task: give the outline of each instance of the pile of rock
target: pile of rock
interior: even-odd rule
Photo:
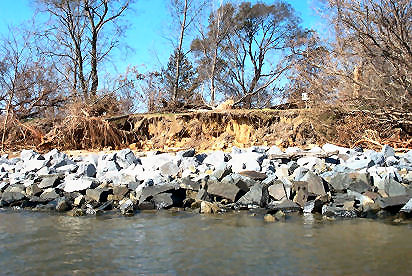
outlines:
[[[123,215],[133,215],[139,210],[176,208],[203,213],[216,213],[242,209],[259,209],[268,214],[267,220],[276,219],[286,212],[301,212],[320,213],[326,216],[349,217],[375,217],[400,212],[409,216],[412,210],[412,151],[402,155],[396,155],[392,147],[384,146],[381,152],[358,149],[350,149],[328,144],[306,151],[293,147],[283,151],[276,147],[257,146],[246,149],[233,148],[230,153],[218,151],[198,154],[193,149],[172,153],[149,152],[138,157],[129,149],[108,154],[104,153],[70,157],[55,149],[43,155],[31,150],[23,150],[19,157],[9,159],[6,155],[0,158],[0,207],[29,208],[36,210],[54,210],[75,215],[92,215],[109,210],[118,209]]]

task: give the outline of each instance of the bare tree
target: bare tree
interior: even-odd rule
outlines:
[[[105,0],[64,0],[60,1],[50,0],[38,0],[41,10],[50,15],[49,28],[41,34],[54,46],[47,48],[44,52],[57,59],[63,64],[66,70],[61,72],[72,84],[72,88],[74,93],[80,88],[84,99],[89,100],[96,96],[99,83],[99,76],[98,72],[99,64],[104,61],[113,48],[119,44],[119,37],[122,33],[124,28],[118,24],[120,18],[130,5],[130,0],[117,0],[113,1]],[[71,76],[70,78],[66,72],[70,72]]]
[[[334,21],[336,33],[336,43],[334,49],[334,53],[340,61],[339,65],[335,67],[342,78],[348,83],[346,95],[358,100],[358,106],[385,109],[390,107],[395,108],[410,109],[412,99],[412,2],[407,0],[379,0],[375,1],[369,0],[348,1],[344,0],[328,0],[329,5]]]
[[[59,82],[57,80],[55,67],[45,57],[40,55],[36,50],[36,42],[32,32],[19,28],[14,27],[9,29],[9,35],[0,39],[0,108],[6,112],[3,122],[2,141],[2,149],[4,145],[7,125],[12,117],[18,120],[42,116],[47,109],[53,109],[65,101],[64,95],[58,93]]]
[[[191,49],[198,58],[198,71],[201,76],[200,78],[208,81],[210,93],[210,101],[211,105],[215,105],[216,92],[217,88],[217,78],[225,76],[218,76],[225,72],[224,67],[224,61],[222,60],[223,42],[227,39],[233,27],[232,18],[233,20],[234,7],[230,4],[225,4],[214,10],[211,11],[208,21],[209,22],[206,30],[202,29],[200,21],[198,31],[200,37],[199,37],[192,41]]]
[[[183,58],[185,58],[188,52],[184,51],[183,48],[185,37],[187,37],[191,27],[194,22],[196,18],[202,11],[205,5],[206,1],[202,0],[201,1],[191,0],[171,0],[171,9],[172,17],[174,17],[177,22],[179,26],[179,32],[178,41],[176,47],[174,47],[176,50],[176,69],[174,78],[173,97],[172,96],[173,101],[177,101],[178,97],[179,89],[179,80],[181,77],[181,62]]]

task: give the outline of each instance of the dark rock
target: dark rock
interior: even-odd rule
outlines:
[[[69,200],[68,200],[64,197],[57,199],[56,211],[61,212],[63,212],[67,211],[71,209],[71,205]]]
[[[277,201],[273,201],[269,203],[268,208],[270,213],[275,212],[280,210],[284,212],[296,212],[301,210],[301,207],[296,203],[290,200],[286,199],[287,200]]]
[[[103,188],[98,188],[94,189],[87,189],[86,192],[86,196],[97,202],[104,202],[106,201],[109,194],[109,189]]]
[[[78,168],[77,171],[77,175],[81,176],[80,177],[84,176],[89,177],[94,177],[96,176],[97,170],[95,165],[91,163],[81,163]]]
[[[145,200],[156,195],[162,193],[170,191],[175,190],[176,187],[172,185],[167,185],[159,185],[144,187],[139,198],[139,203],[142,202],[147,201]]]
[[[185,157],[193,157],[195,156],[195,152],[196,152],[194,148],[190,148],[192,149],[188,149],[183,151],[179,151],[177,154],[178,156]]]
[[[379,207],[383,209],[387,208],[396,207],[394,208],[399,207],[399,209],[403,206],[409,201],[410,197],[411,196],[402,195],[401,196],[387,197],[378,198],[375,202],[378,203]]]
[[[234,203],[237,198],[237,196],[240,190],[238,186],[232,184],[217,182],[218,181],[214,182],[208,183],[208,188],[207,190],[208,194],[214,195],[217,196],[231,200]]]
[[[113,208],[113,201],[111,200],[107,200],[109,201],[104,202],[98,206],[96,207],[95,208],[96,213],[103,213],[105,211],[112,210]]]
[[[242,171],[238,173],[241,174],[239,175],[245,176],[254,180],[262,181],[267,178],[266,174],[255,171]]]
[[[140,202],[138,205],[138,209],[143,210],[151,210],[155,209],[155,206],[153,202],[143,201],[145,202]]]
[[[49,176],[44,176],[38,185],[39,188],[43,189],[53,187],[56,185],[59,178],[59,175],[51,175]]]
[[[197,194],[195,200],[198,201],[204,200],[205,201],[209,201],[210,199],[208,194],[206,190],[204,189],[200,189]]]
[[[256,181],[248,177],[241,176],[238,174],[232,174],[233,177],[231,182],[226,182],[224,178],[222,181],[222,183],[233,184],[235,184],[238,188],[244,192],[248,192],[250,189],[252,187],[259,182]]]
[[[128,187],[123,185],[118,185],[120,186],[114,186],[113,189],[113,200],[122,200],[126,195],[129,191],[129,189]]]
[[[57,193],[55,188],[49,188],[45,190],[40,196],[40,198],[47,200],[52,200],[56,199],[61,196]]]
[[[161,193],[161,194],[154,195],[152,200],[154,204],[156,209],[166,209],[172,207],[174,202],[173,203],[172,193]]]

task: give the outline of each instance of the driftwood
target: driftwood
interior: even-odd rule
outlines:
[[[326,158],[339,154],[339,151],[329,152],[320,152],[322,153],[316,152],[311,152],[303,151],[301,152],[288,153],[276,154],[269,154],[268,158],[273,160],[274,159],[288,159],[295,160],[304,157],[309,157]]]

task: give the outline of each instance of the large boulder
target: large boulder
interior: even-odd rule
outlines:
[[[106,202],[109,194],[109,189],[103,188],[97,188],[95,189],[87,189],[86,192],[86,196],[93,200],[97,202]]]
[[[396,181],[393,177],[387,176],[384,180],[384,189],[387,195],[391,197],[398,196],[406,195],[407,193],[406,187],[400,183]]]
[[[168,185],[159,185],[143,187],[142,188],[139,193],[141,194],[136,196],[139,200],[139,203],[146,201],[148,199],[153,197],[158,194],[174,190],[176,189],[176,186],[171,185],[167,184]]]
[[[152,201],[154,204],[156,209],[166,209],[172,207],[174,203],[173,198],[173,194],[171,193],[162,193],[154,196],[153,197]]]
[[[268,191],[267,186],[261,183],[258,183],[253,186],[252,186],[248,192],[239,199],[237,203],[241,204],[242,205],[256,205],[261,207],[265,207],[267,205],[268,201]]]
[[[42,179],[38,185],[39,188],[43,189],[53,187],[55,187],[58,182],[60,175],[50,175],[46,176],[43,176]]]
[[[25,195],[23,193],[19,192],[15,192],[11,191],[12,192],[6,192],[2,193],[1,198],[2,200],[8,204],[15,203],[13,202],[19,201],[25,198]]]
[[[282,181],[278,180],[268,187],[268,192],[269,194],[274,200],[279,201],[287,198],[287,196],[285,188]]]
[[[214,182],[208,182],[208,187],[207,191],[209,194],[217,196],[231,200],[232,202],[236,202],[237,196],[240,190],[236,185],[228,183],[224,183],[216,181],[212,181]]]
[[[322,178],[320,176],[316,175],[310,171],[309,170],[301,180],[308,183],[308,191],[309,195],[314,195],[318,196],[319,195],[325,195],[326,193]]]

